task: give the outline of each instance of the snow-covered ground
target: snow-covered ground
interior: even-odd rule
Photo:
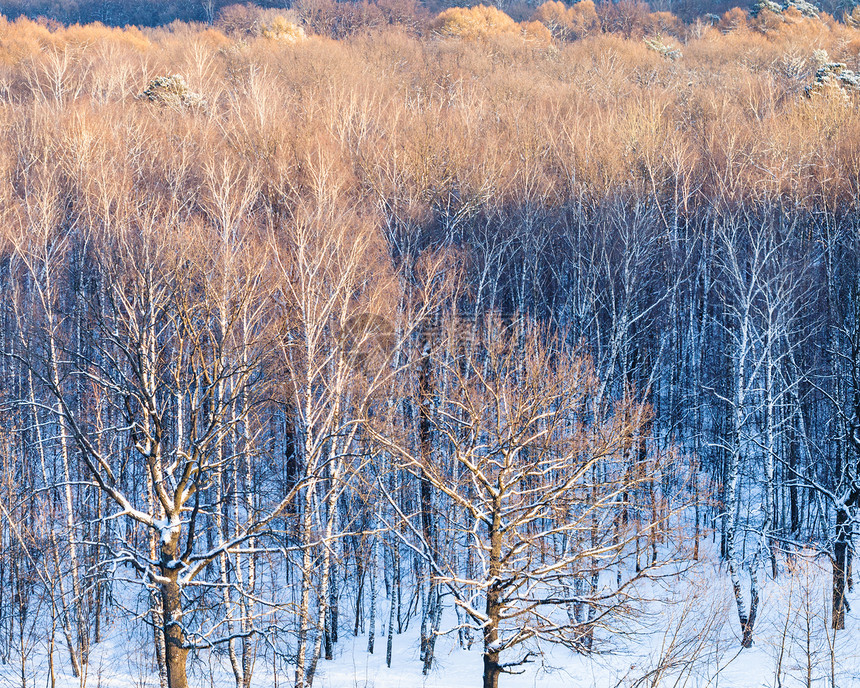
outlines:
[[[847,629],[834,635],[825,622],[829,599],[830,571],[823,563],[799,562],[794,573],[783,571],[779,581],[769,583],[763,592],[755,646],[740,652],[737,612],[727,576],[711,564],[703,564],[662,594],[663,600],[649,605],[648,613],[627,621],[604,653],[588,656],[574,654],[562,648],[545,648],[544,655],[519,676],[503,676],[499,683],[506,688],[610,688],[614,687],[741,688],[816,686],[846,688],[860,686],[860,614],[848,614]],[[397,642],[391,670],[385,666],[384,655],[367,655],[364,638],[343,646],[336,661],[323,663],[319,684],[325,688],[355,687],[360,688],[456,688],[480,685],[482,666],[479,646],[463,652],[454,638],[443,638],[437,646],[438,665],[427,677],[421,675],[417,643]]]
[[[705,688],[791,688],[795,686],[838,688],[860,687],[860,613],[848,613],[846,630],[833,634],[828,625],[830,570],[827,560],[798,559],[783,562],[778,580],[764,582],[754,648],[740,651],[737,615],[727,575],[713,562],[700,562],[676,581],[652,585],[649,594],[653,599],[636,616],[619,621],[613,633],[602,633],[602,652],[586,656],[558,647],[541,648],[542,654],[519,675],[502,676],[502,688]],[[342,629],[334,661],[320,661],[315,686],[322,688],[462,688],[481,685],[482,662],[479,642],[469,650],[461,649],[455,635],[440,637],[436,647],[437,662],[428,677],[421,674],[416,629],[411,625],[408,633],[394,637],[392,668],[385,666],[385,635],[377,637],[375,655],[366,653],[367,635],[355,637]],[[156,688],[158,683],[150,664],[141,660],[148,654],[145,633],[127,634],[128,623],[116,621],[106,639],[93,652],[84,685],[94,688]],[[192,686],[210,688],[235,685],[225,654],[204,653],[190,663]],[[276,676],[269,659],[259,658],[254,672],[254,687],[291,686],[292,678],[289,666],[280,665]],[[27,686],[50,686],[44,648],[35,645],[26,667]],[[0,668],[0,686],[21,686],[21,665],[15,658]],[[61,666],[56,667],[57,687],[81,685]],[[56,653],[58,664],[64,658],[61,646]]]

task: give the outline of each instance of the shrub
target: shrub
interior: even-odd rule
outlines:
[[[681,58],[683,56],[681,50],[666,44],[659,35],[655,37],[643,39],[646,45],[649,49],[658,53],[667,59],[674,61]]]
[[[304,30],[299,26],[289,21],[281,15],[275,17],[269,22],[263,25],[262,34],[265,38],[290,43],[295,43],[304,40],[306,37]]]
[[[816,71],[814,84],[807,91],[808,96],[817,93],[833,92],[839,88],[847,94],[851,93],[860,94],[860,75],[849,69],[845,63],[827,61],[820,65]],[[827,57],[824,51],[817,51],[813,59],[820,60]]]
[[[810,18],[818,18],[820,13],[819,7],[805,0],[788,0],[788,8],[795,8],[802,16]]]
[[[759,0],[751,7],[750,12],[752,17],[756,18],[764,11],[768,11],[775,14],[781,14],[783,9],[781,5],[773,0]]]
[[[205,101],[200,95],[190,90],[183,76],[176,74],[168,76],[160,76],[151,80],[145,90],[140,94],[139,98],[157,104],[176,108],[205,106]]]
[[[543,24],[550,32],[552,36],[560,40],[571,40],[581,38],[600,30],[600,23],[594,2],[590,0],[582,0],[569,7],[557,0],[550,0],[537,7],[532,19]]]
[[[548,45],[552,42],[553,36],[547,27],[539,21],[527,21],[520,24],[522,36],[527,41],[538,43],[544,45]]]
[[[602,2],[597,9],[603,31],[618,33],[628,38],[635,36],[642,36],[649,19],[650,12],[647,3],[636,0],[619,0],[615,2]]]
[[[216,27],[227,34],[257,35],[259,28],[259,13],[258,9],[249,4],[232,4],[224,7],[219,10],[215,23]]]
[[[758,3],[754,8],[755,28],[765,34],[777,32],[785,21],[781,11],[777,12],[762,3]],[[763,0],[770,5],[775,4],[767,0]]]
[[[484,39],[498,35],[519,33],[520,27],[513,19],[503,12],[492,6],[478,5],[471,8],[452,7],[441,12],[431,24],[432,29],[443,36],[456,37],[473,40]]]
[[[680,37],[684,31],[684,26],[680,19],[670,12],[664,12],[662,11],[649,14],[645,21],[645,29],[647,34],[662,35],[670,35],[676,37]]]
[[[787,0],[785,5],[780,4],[774,0],[757,0],[750,10],[751,16],[756,20],[755,24],[758,29],[764,33],[770,33],[780,30],[782,24],[786,22],[797,24],[806,19],[819,19],[820,11],[817,6],[805,0]]]
[[[335,0],[299,0],[292,6],[302,21],[313,33],[337,39],[341,39],[395,22],[396,14],[392,12],[390,4],[383,5],[365,0],[352,2],[339,2]],[[404,12],[408,14],[409,4],[404,4]]]
[[[723,14],[718,23],[718,28],[725,33],[744,29],[748,27],[747,13],[742,9],[738,7],[734,7]]]

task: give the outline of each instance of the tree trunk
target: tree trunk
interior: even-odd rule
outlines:
[[[725,531],[725,553],[735,599],[742,636],[742,648],[751,648],[753,641],[752,637],[754,616],[748,613],[741,584],[740,572],[742,565],[738,558],[737,545],[738,525],[737,520],[740,495],[739,488],[743,430],[745,413],[746,391],[746,360],[748,349],[748,324],[745,319],[741,324],[741,338],[735,361],[735,393],[732,414],[733,424],[731,428],[733,444],[729,451],[728,479],[724,512],[726,520]],[[756,590],[750,589],[755,602]],[[752,565],[751,576],[755,575]]]
[[[421,365],[419,372],[419,437],[422,461],[426,467],[432,460],[431,411],[433,384],[430,356],[430,346],[426,329],[421,334],[424,340]],[[421,656],[423,663],[423,674],[428,675],[432,667],[434,656],[437,611],[437,607],[440,603],[438,585],[434,578],[432,566],[428,564],[427,571],[428,592],[421,627]],[[431,483],[422,473],[419,477],[419,495],[421,507],[422,530],[428,555],[433,562],[437,560],[435,533],[433,521],[433,503]]]
[[[377,620],[377,600],[378,594],[377,587],[377,573],[379,566],[379,551],[378,536],[374,534],[371,549],[370,586],[370,607],[368,629],[368,641],[367,650],[369,654],[374,654]],[[377,527],[378,520],[374,518],[373,527]]]
[[[750,585],[751,598],[749,614],[746,619],[741,619],[742,631],[742,648],[750,648],[753,644],[753,633],[757,616],[759,601],[757,570],[757,562],[754,562],[749,571],[751,580]]]
[[[777,453],[776,434],[776,423],[777,401],[774,390],[776,377],[772,351],[773,345],[770,330],[767,339],[766,397],[766,431],[767,447],[764,454],[765,466],[765,513],[761,536],[761,546],[767,555],[771,565],[771,573],[774,581],[778,576],[778,568],[775,549],[772,539],[772,533],[777,524],[776,513],[776,487],[775,458]]]
[[[399,553],[398,542],[394,538],[392,550],[392,567],[391,586],[389,600],[389,615],[387,632],[386,655],[386,666],[390,669],[392,661],[393,639],[395,624],[398,622],[399,612],[397,597],[399,589]]]
[[[301,599],[300,603],[297,657],[295,668],[295,688],[306,688],[306,673],[307,653],[310,628],[310,600],[312,584],[311,570],[313,557],[310,544],[312,523],[312,501],[309,494],[313,487],[307,486],[303,500],[302,531],[300,535],[304,543],[302,559]]]
[[[162,601],[168,688],[187,688],[186,664],[188,652],[182,620],[181,595],[177,571],[162,565],[162,576],[169,580],[161,585],[161,595]]]
[[[499,579],[501,556],[501,536],[500,505],[497,499],[493,516],[493,523],[490,530],[490,549],[489,576],[490,584],[487,590],[486,603],[487,622],[484,628],[484,645],[483,662],[484,666],[483,683],[483,688],[498,688],[499,678],[501,671],[499,662],[500,654],[498,633],[502,609],[501,592]]]
[[[498,688],[501,671],[498,663],[499,657],[499,652],[489,652],[485,651],[483,658],[484,667],[483,682],[483,688]]]
[[[791,533],[795,534],[799,533],[801,523],[797,482],[795,478],[798,471],[798,441],[793,438],[789,445],[789,472],[792,477],[789,483],[789,503],[790,525]]]
[[[837,508],[836,515],[836,535],[834,547],[832,593],[832,629],[841,630],[845,628],[845,601],[850,520],[847,510],[843,508]]]

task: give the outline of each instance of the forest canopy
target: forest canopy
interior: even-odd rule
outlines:
[[[700,16],[636,2],[449,7],[385,0],[356,3],[302,0],[289,8],[219,3],[4,3],[0,26],[0,405],[0,654],[26,678],[67,670],[80,678],[111,623],[127,630],[164,687],[185,688],[218,660],[244,688],[264,669],[308,688],[349,633],[392,662],[394,637],[412,635],[425,674],[437,666],[436,641],[447,634],[463,650],[480,647],[485,688],[494,688],[551,644],[585,655],[602,652],[647,602],[646,586],[712,555],[730,582],[737,647],[754,645],[765,585],[819,554],[828,566],[827,627],[845,628],[860,481],[860,10],[768,1]]]

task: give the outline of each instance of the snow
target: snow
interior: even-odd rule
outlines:
[[[601,652],[590,656],[573,653],[562,647],[543,647],[534,662],[522,666],[523,674],[501,676],[501,688],[763,688],[812,686],[826,688],[846,688],[860,685],[860,613],[849,612],[845,630],[834,634],[828,627],[830,572],[828,560],[809,556],[782,559],[778,581],[763,580],[761,611],[756,630],[754,647],[740,652],[738,624],[728,576],[714,560],[699,563],[672,584],[649,583],[652,598],[635,617],[618,622],[614,633],[600,632]],[[380,627],[374,656],[366,653],[367,635],[351,636],[351,619],[344,617],[334,661],[320,660],[314,685],[318,688],[455,688],[480,685],[483,665],[479,641],[469,650],[459,648],[456,633],[440,637],[436,645],[437,661],[429,676],[422,676],[417,634],[418,620],[414,620],[405,634],[394,637],[392,668],[385,667],[386,636]],[[86,685],[104,688],[157,687],[158,681],[151,664],[142,659],[150,654],[148,629],[121,617],[114,619],[106,639],[93,649]],[[190,686],[235,686],[226,653],[202,652],[189,662]],[[46,648],[36,643],[27,664],[28,685],[47,685]],[[269,688],[276,684],[270,657],[258,658],[252,686]],[[21,686],[20,665],[14,657],[10,664],[0,665],[0,686]],[[59,687],[81,685],[68,673],[59,637],[56,657]],[[291,686],[291,666],[279,665],[277,685]],[[501,662],[516,661],[529,648],[503,652]],[[457,620],[449,605],[446,621],[452,628]]]
[[[153,522],[153,526],[160,534],[160,541],[162,545],[169,543],[181,529],[181,522],[176,518],[172,519],[165,518],[161,519],[155,519]]]
[[[499,684],[505,688],[607,688],[616,687],[756,688],[776,686],[776,671],[782,649],[781,684],[784,688],[806,685],[808,639],[812,657],[813,686],[829,686],[830,658],[824,623],[825,596],[830,580],[827,568],[814,564],[812,576],[794,575],[769,586],[764,590],[756,643],[750,650],[740,651],[736,614],[727,575],[709,563],[671,589],[643,615],[624,625],[622,637],[614,639],[605,653],[589,656],[574,654],[561,647],[547,647],[534,663],[525,665],[522,675],[503,675]],[[346,644],[335,662],[321,662],[316,685],[325,688],[356,686],[360,688],[454,688],[480,685],[482,662],[479,643],[470,651],[460,650],[455,637],[442,637],[437,643],[438,664],[428,677],[422,676],[415,638],[396,637],[391,670],[384,666],[384,637],[377,642],[377,655],[367,655],[365,638]],[[849,614],[848,629],[837,634],[835,650],[837,688],[860,687],[860,615]],[[662,660],[674,659],[674,667],[661,676],[657,673]],[[807,619],[811,622],[811,631],[807,639]],[[789,596],[795,609],[788,613]]]

